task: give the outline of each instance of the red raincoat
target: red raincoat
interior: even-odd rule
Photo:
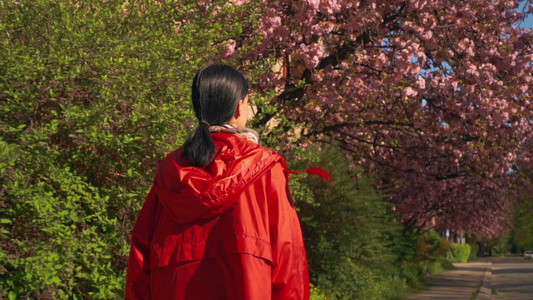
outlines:
[[[227,133],[212,133],[217,153],[215,160],[203,168],[188,166],[179,149],[169,154],[159,166],[153,186],[140,212],[131,236],[131,248],[127,273],[126,299],[309,299],[309,282],[307,262],[300,225],[288,188],[288,178],[283,157],[275,152],[243,138]]]

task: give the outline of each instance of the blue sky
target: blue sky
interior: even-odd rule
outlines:
[[[533,14],[529,14],[527,18],[519,25],[519,27],[524,28],[532,28],[533,30]],[[530,5],[528,2],[530,1],[525,1],[521,3],[519,10],[522,11],[523,7],[526,5]]]
[[[530,14],[524,21],[520,25],[521,28],[532,28],[533,30],[533,15]]]

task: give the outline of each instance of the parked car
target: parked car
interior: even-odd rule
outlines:
[[[524,254],[524,259],[533,259],[533,251],[525,251]]]

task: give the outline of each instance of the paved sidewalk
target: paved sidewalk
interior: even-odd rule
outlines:
[[[477,297],[478,300],[490,298],[490,269],[491,262],[487,259],[480,259],[473,262],[458,264],[453,264],[457,269],[444,272],[437,276],[427,280],[429,289],[419,294],[413,295],[406,300],[442,299],[463,299],[470,300],[472,296],[480,289],[480,291]]]

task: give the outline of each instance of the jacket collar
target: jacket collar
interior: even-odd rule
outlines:
[[[259,144],[259,135],[255,130],[248,128],[238,128],[233,126],[229,124],[225,124],[223,125],[217,125],[211,126],[209,127],[209,131],[213,133],[230,133],[240,137],[245,138],[255,143]]]

